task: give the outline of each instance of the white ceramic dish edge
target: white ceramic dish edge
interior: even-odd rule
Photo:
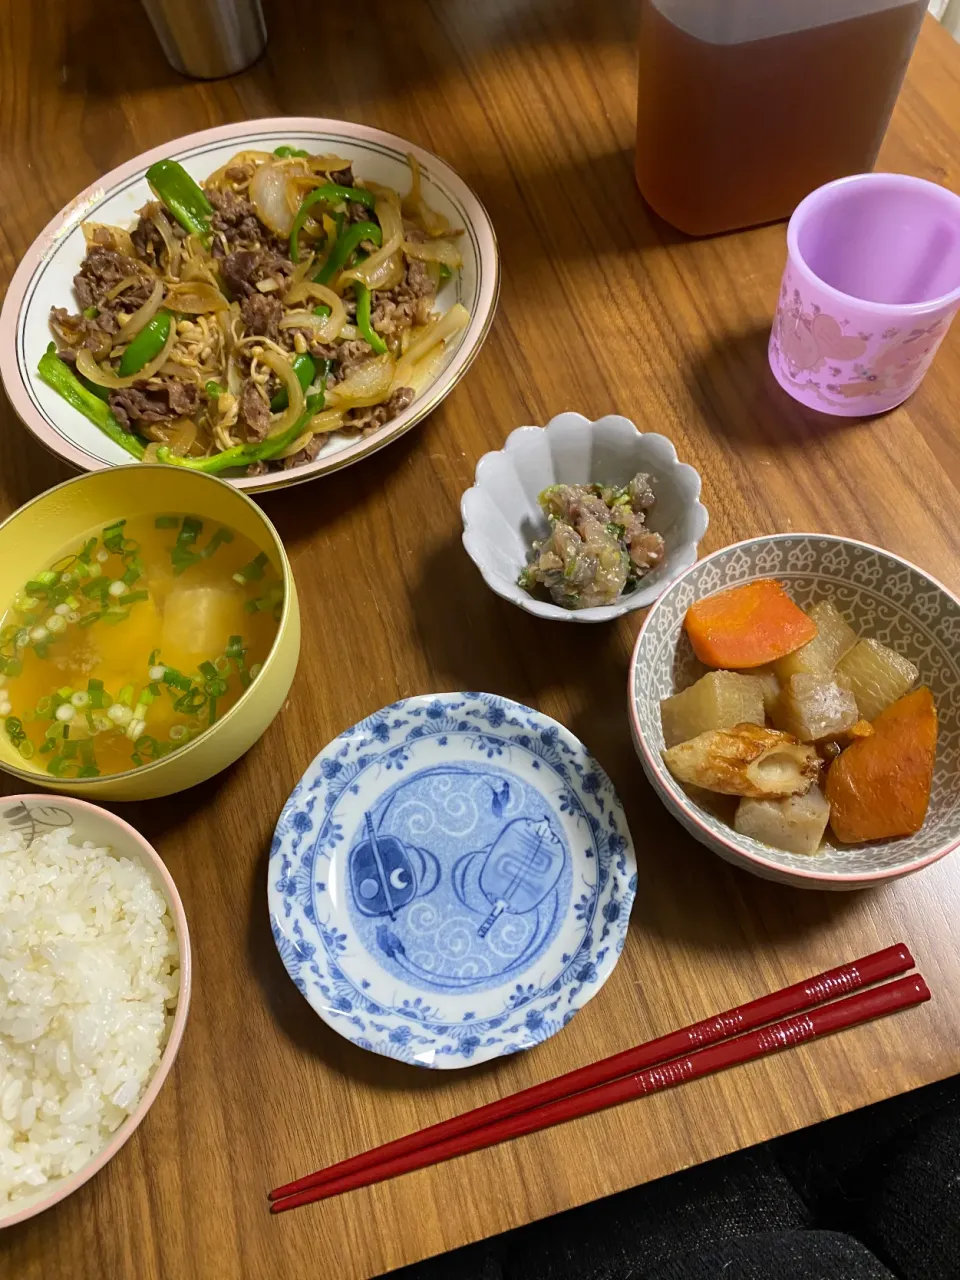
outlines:
[[[626,416],[610,414],[593,421],[571,410],[554,416],[545,426],[521,426],[509,434],[502,449],[487,453],[478,461],[474,486],[462,496],[463,545],[493,592],[537,617],[568,622],[595,623],[609,621],[652,604],[677,576],[696,563],[699,543],[708,527],[709,513],[700,501],[701,477],[694,467],[680,461],[671,440],[656,433],[642,432]],[[635,471],[649,468],[655,474],[658,501],[676,503],[688,525],[674,545],[667,533],[668,553],[666,563],[635,590],[612,605],[573,611],[533,597],[515,581],[525,562],[530,539],[513,527],[500,505],[488,496],[508,465],[517,472],[526,455],[533,451],[566,449],[576,454],[567,482],[582,482],[586,479],[607,478],[588,474],[590,463],[586,446],[597,440],[612,453],[632,454]],[[509,530],[512,552],[498,554],[491,540],[479,530],[485,525],[502,522]],[[524,498],[529,514],[536,516],[536,493],[556,477],[544,471],[525,488]],[[655,518],[650,527],[658,528]]]

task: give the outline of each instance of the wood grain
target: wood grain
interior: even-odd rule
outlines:
[[[342,116],[393,130],[439,152],[477,189],[499,229],[505,278],[498,322],[472,373],[424,426],[357,468],[263,501],[289,546],[303,601],[304,655],[288,706],[260,744],[224,776],[183,796],[123,811],[158,845],[182,892],[196,947],[195,1001],[177,1067],[144,1125],[115,1161],[68,1202],[0,1238],[0,1273],[23,1280],[235,1280],[310,1273],[358,1280],[954,1073],[960,1068],[960,963],[953,938],[960,907],[957,858],[871,894],[829,895],[785,889],[736,872],[692,842],[653,798],[630,746],[623,691],[638,617],[601,630],[539,623],[490,594],[460,547],[458,504],[478,458],[515,427],[572,407],[592,416],[615,410],[668,435],[702,474],[711,521],[706,548],[770,531],[823,530],[867,539],[908,557],[960,591],[960,451],[954,413],[960,398],[960,326],[949,336],[926,383],[907,407],[875,422],[815,418],[778,392],[765,365],[765,344],[785,251],[782,225],[699,243],[678,236],[644,209],[631,174],[635,82],[632,15],[618,0],[450,0],[397,5],[371,0],[362,16],[297,0],[268,4],[269,55],[243,76],[210,85],[184,82],[166,66],[139,7],[124,0],[0,0],[0,276],[5,282],[38,230],[77,190],[140,150],[213,123],[279,113]],[[288,980],[271,942],[265,903],[266,854],[275,819],[294,782],[325,741],[386,702],[412,693],[480,687],[512,696],[562,720],[593,748],[625,799],[638,850],[641,880],[627,948],[613,979],[567,1030],[532,1053],[460,1074],[428,1074],[356,1050],[319,1022]],[[265,1189],[289,1178],[902,938],[914,949],[935,996],[925,1009],[445,1166],[276,1219],[266,1215]],[[960,49],[928,19],[881,163],[960,187]],[[0,406],[0,515],[68,474],[27,436],[5,401]]]

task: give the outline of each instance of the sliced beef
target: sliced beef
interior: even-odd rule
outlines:
[[[50,326],[55,338],[59,353],[70,361],[75,360],[77,351],[84,347],[90,350],[96,359],[100,359],[108,354],[111,346],[110,334],[116,331],[116,321],[108,311],[96,319],[89,319],[81,315],[72,315],[64,308],[51,308]],[[106,324],[100,323],[102,317]],[[105,324],[113,327],[106,329]]]
[[[222,235],[230,248],[259,246],[271,240],[270,234],[257,218],[253,204],[246,198],[229,189],[210,188],[205,193],[214,207],[210,225],[214,235],[214,252],[222,248],[218,233]]]
[[[351,201],[347,203],[346,209],[347,213],[347,223],[350,224],[367,221],[371,221],[372,211],[363,203]]]
[[[236,184],[241,184],[249,181],[255,171],[255,165],[247,163],[234,165],[225,170],[225,176],[227,180]]]
[[[368,343],[360,338],[342,342],[335,346],[335,357],[338,362],[329,379],[331,383],[347,378],[354,368],[370,357],[373,353],[372,349]]]
[[[167,251],[163,237],[152,219],[160,210],[159,202],[152,202],[139,211],[139,221],[130,236],[136,253],[140,259],[153,265],[159,266],[161,262],[161,255]]]
[[[269,277],[284,277],[293,272],[293,265],[290,260],[272,249],[241,249],[230,253],[221,260],[220,271],[223,283],[234,297],[244,299],[253,293],[258,282]]]
[[[108,402],[113,413],[122,426],[131,431],[136,423],[148,424],[194,414],[199,409],[202,399],[200,388],[196,383],[171,378],[163,380],[162,385],[155,388],[137,388],[136,386],[115,391],[110,394]]]
[[[305,447],[293,455],[282,460],[282,468],[287,471],[314,460],[322,448],[326,437],[322,434],[315,434],[307,443]]]
[[[252,380],[247,380],[241,392],[239,406],[239,420],[245,425],[248,440],[263,440],[268,433],[270,425],[270,408],[258,385]]]
[[[367,431],[375,430],[396,417],[411,404],[415,397],[413,388],[403,387],[393,392],[385,403],[369,408],[360,408],[349,411],[345,416],[344,424],[345,428],[357,428]]]
[[[354,179],[352,166],[348,166],[343,169],[329,173],[330,182],[347,187],[354,187]]]
[[[279,298],[272,294],[264,294],[255,290],[245,298],[241,306],[241,315],[247,336],[255,335],[269,338],[276,341],[278,336],[278,324],[283,314],[283,308]]]
[[[407,261],[404,280],[390,291],[375,291],[372,300],[371,320],[374,328],[385,337],[389,338],[410,327],[428,323],[433,313],[433,303],[436,291],[435,284],[425,264],[416,260]]]
[[[89,250],[78,273],[74,278],[74,288],[81,310],[99,305],[106,293],[123,279],[129,276],[142,276],[144,268],[136,260],[114,250],[95,244]]]

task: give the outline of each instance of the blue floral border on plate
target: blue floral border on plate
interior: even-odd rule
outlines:
[[[295,985],[325,1022],[358,1046],[415,1065],[454,1069],[529,1048],[557,1033],[608,979],[623,948],[637,881],[634,851],[623,808],[607,775],[579,740],[555,720],[510,699],[482,692],[417,696],[394,703],[346,730],[316,757],[292,793],[278,821],[270,853],[268,893],[272,932],[281,957]],[[471,750],[492,761],[517,745],[540,759],[570,791],[569,804],[582,810],[589,826],[598,867],[596,886],[569,907],[587,927],[576,954],[564,957],[564,970],[545,987],[513,983],[497,1016],[477,1020],[469,1013],[458,1023],[438,1021],[436,1010],[420,996],[389,1009],[370,998],[365,978],[358,986],[337,963],[349,939],[339,928],[316,864],[333,856],[345,835],[329,813],[337,800],[364,770],[375,764],[393,776],[404,769],[415,740],[454,733],[467,736]]]

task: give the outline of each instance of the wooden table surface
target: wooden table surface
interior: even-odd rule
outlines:
[[[159,848],[180,887],[193,934],[196,980],[189,1025],[175,1069],[140,1131],[104,1171],[57,1209],[0,1235],[0,1274],[21,1280],[225,1280],[305,1274],[359,1280],[941,1078],[960,1069],[960,859],[950,858],[912,878],[869,893],[828,895],[781,888],[733,870],[687,837],[654,799],[630,745],[623,689],[638,616],[601,629],[542,624],[491,594],[461,548],[458,504],[478,458],[516,426],[572,408],[593,416],[616,410],[669,437],[702,474],[711,520],[705,550],[769,531],[821,530],[863,538],[907,556],[959,591],[960,325],[947,340],[923,387],[906,407],[872,423],[819,419],[776,389],[765,363],[766,340],[784,256],[782,225],[697,244],[670,231],[643,207],[631,173],[635,80],[632,13],[618,0],[438,0],[400,5],[371,0],[361,18],[299,0],[268,4],[269,56],[244,75],[215,84],[186,83],[166,66],[139,6],[124,0],[0,0],[0,278],[5,282],[38,230],[79,189],[141,150],[218,122],[281,114],[341,116],[393,130],[439,152],[476,188],[498,227],[504,287],[495,329],[468,377],[424,425],[372,459],[327,479],[264,500],[290,551],[302,598],[305,645],[289,704],[261,742],[225,776],[176,798],[123,809]],[[362,1052],[316,1018],[286,976],[270,937],[265,896],[267,847],[281,805],[315,752],[355,720],[406,694],[466,688],[497,690],[562,720],[594,750],[624,798],[638,851],[639,886],[627,948],[609,984],[563,1033],[529,1054],[461,1073],[429,1073]],[[912,947],[936,996],[924,1009],[352,1196],[271,1219],[262,1197],[276,1183],[902,938]],[[960,48],[928,18],[881,164],[960,188]],[[6,401],[0,404],[0,515],[68,475],[23,430]]]

